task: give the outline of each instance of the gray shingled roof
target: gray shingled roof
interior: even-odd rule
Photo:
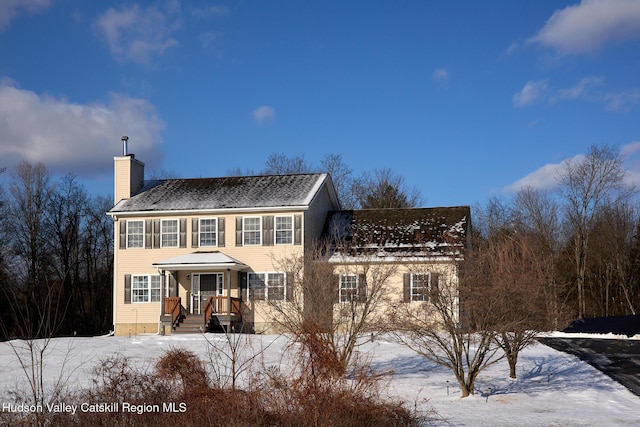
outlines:
[[[326,237],[333,241],[338,251],[346,249],[350,252],[358,252],[371,249],[388,253],[402,254],[423,253],[427,252],[433,255],[449,255],[453,252],[460,253],[466,248],[470,221],[470,208],[466,206],[451,207],[392,209],[347,210],[330,212],[325,229]]]
[[[173,179],[149,181],[139,193],[128,199],[122,200],[111,209],[110,213],[157,211],[206,210],[222,209],[303,206],[308,205],[327,178],[327,174],[300,174],[298,175],[280,175],[185,179]]]

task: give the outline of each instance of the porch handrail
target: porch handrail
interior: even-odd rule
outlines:
[[[213,314],[223,314],[241,315],[241,299],[234,297],[229,298],[225,296],[210,296],[207,300],[205,307],[203,311],[204,315],[205,324],[208,322]],[[230,299],[231,305],[230,310],[227,304]]]
[[[175,326],[179,321],[182,312],[181,307],[181,297],[165,297],[164,302],[165,300],[165,314],[171,315],[172,325]]]

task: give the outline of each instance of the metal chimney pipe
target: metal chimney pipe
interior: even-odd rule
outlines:
[[[123,145],[123,156],[127,156],[128,154],[128,141],[129,137],[127,136],[122,136],[121,138]]]

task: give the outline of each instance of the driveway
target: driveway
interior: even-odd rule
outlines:
[[[553,338],[539,338],[540,342],[557,350],[574,355],[593,366],[623,385],[636,395],[640,396],[640,340],[597,339],[591,338]]]

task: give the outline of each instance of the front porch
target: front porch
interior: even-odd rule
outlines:
[[[180,297],[164,297],[164,314],[162,317],[162,324],[166,327],[170,327],[171,333],[191,333],[214,332],[247,332],[243,320],[243,303],[240,298],[227,296],[211,296],[207,298],[201,314],[190,314],[183,305]]]
[[[243,300],[242,282],[246,282],[244,271],[248,269],[246,265],[218,251],[197,252],[168,259],[153,264],[169,281],[164,280],[165,285],[163,309],[161,315],[161,333],[188,332],[221,332],[225,331],[242,332],[250,331],[248,310]]]

